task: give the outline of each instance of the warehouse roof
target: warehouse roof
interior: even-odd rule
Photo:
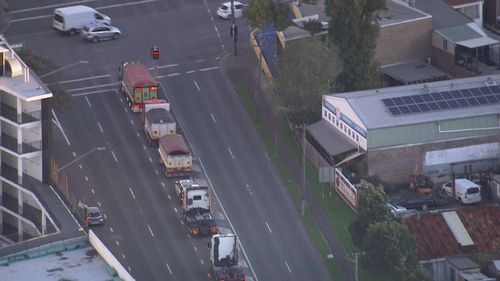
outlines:
[[[396,87],[342,93],[325,96],[325,100],[331,103],[330,97],[344,98],[349,104],[367,128],[371,129],[431,122],[461,118],[473,117],[494,114],[500,114],[500,107],[498,101],[499,95],[492,95],[496,99],[497,103],[480,103],[463,107],[452,107],[445,109],[422,111],[417,113],[407,112],[396,114],[386,102],[390,99],[406,99],[411,96],[417,96],[426,98],[432,96],[436,93],[448,92],[447,95],[451,92],[459,91],[465,89],[470,93],[469,89],[474,89],[491,85],[497,89],[500,84],[500,75],[491,75],[452,80],[441,81],[424,84],[418,84]],[[422,105],[416,101],[413,105]],[[472,99],[477,100],[473,96]]]

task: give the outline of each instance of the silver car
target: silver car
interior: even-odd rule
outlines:
[[[90,40],[95,43],[96,43],[102,40],[114,39],[118,39],[121,35],[121,31],[117,28],[112,26],[104,25],[105,24],[101,25],[89,26],[84,27],[81,31],[81,37],[85,39]]]

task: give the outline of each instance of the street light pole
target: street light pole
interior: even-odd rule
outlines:
[[[76,162],[81,159],[88,155],[94,151],[98,150],[101,151],[106,150],[106,147],[94,147],[89,151],[78,157],[73,160],[65,165],[61,167],[57,170],[58,173],[62,171],[63,170]]]
[[[303,149],[302,158],[302,168],[303,172],[302,179],[303,180],[302,185],[302,190],[301,211],[301,215],[304,216],[305,214],[305,188],[306,184],[305,159],[305,134],[306,128],[307,127],[303,126],[302,139],[302,151]]]
[[[67,65],[54,70],[43,74],[38,76],[40,79],[53,74],[60,71],[73,66],[79,64],[85,64],[89,62],[87,61],[78,61]]]

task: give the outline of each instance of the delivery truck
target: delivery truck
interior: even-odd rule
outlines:
[[[54,29],[73,35],[80,31],[83,27],[98,24],[102,24],[111,25],[111,19],[106,15],[101,13],[90,7],[81,5],[73,6],[54,9],[53,27]]]

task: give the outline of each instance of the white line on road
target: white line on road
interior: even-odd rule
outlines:
[[[187,71],[184,73],[189,74],[196,72],[195,70],[189,70],[191,71]]]
[[[133,198],[134,198],[134,201],[136,199],[135,195],[132,189],[130,188],[132,187],[129,187],[130,193],[131,193]]]
[[[246,183],[246,187],[250,194],[251,195],[253,195],[253,193],[249,185],[247,184]]]
[[[178,64],[171,64],[167,65],[157,66],[157,69],[169,68],[178,66]],[[151,70],[154,68],[148,68]]]
[[[199,249],[195,246],[193,246],[194,251],[197,252],[198,250]]]
[[[178,211],[176,207],[174,207],[174,210],[177,214]]]
[[[168,77],[177,76],[181,74],[182,73],[171,73],[173,74],[169,74],[165,77]]]
[[[158,175],[159,175],[159,172],[156,168],[155,170],[155,174]]]
[[[130,122],[133,126],[134,125],[134,121],[132,120],[130,120]]]
[[[269,222],[265,222],[265,223],[267,227],[269,232],[272,234],[272,231],[269,224],[267,223]]]
[[[152,162],[153,162],[153,161],[151,157],[149,157],[149,161]]]
[[[161,182],[161,184],[164,188],[165,187],[165,183],[163,182]]]
[[[196,81],[195,80],[193,81],[196,88],[199,93],[200,89]]]
[[[118,240],[116,240],[115,243],[118,247],[120,244]]]
[[[198,70],[202,72],[212,70],[218,69],[218,66],[214,66],[216,67],[205,68]]]
[[[86,101],[90,109],[92,106],[88,98],[88,97],[85,96]]]
[[[112,227],[109,227],[110,232],[112,232],[113,234],[114,231]]]
[[[204,262],[201,258],[200,260],[200,261],[203,266]]]
[[[116,163],[117,162],[118,162],[116,155],[115,156],[113,149],[111,152],[113,157]]]
[[[89,180],[87,176],[85,176],[85,181],[87,181],[88,183]]]
[[[144,145],[142,145],[142,147],[145,151],[146,150],[146,146]]]
[[[116,83],[111,83],[107,84],[103,84],[91,86],[76,88],[65,90],[68,92],[72,92],[84,90],[98,88],[112,86],[116,86]]]
[[[52,113],[55,119],[55,122],[53,119],[53,121],[60,130],[67,143],[68,147],[69,146],[71,145],[69,140],[64,131],[61,124],[60,123],[53,109],[52,108]]]
[[[38,19],[49,18],[53,16],[54,15],[43,15],[39,16],[30,17],[15,19],[11,20],[11,23],[21,22],[26,21]]]
[[[132,270],[130,266],[128,266],[128,271],[131,272]]]
[[[90,80],[104,78],[106,78],[112,76],[108,74],[104,75],[94,76],[83,78],[76,79],[61,81],[54,84],[63,84],[77,82],[88,80]]]
[[[168,193],[167,196],[170,201],[171,199],[171,197]]]
[[[117,4],[105,6],[98,7],[94,8],[98,10],[102,9],[113,8],[117,7],[128,6],[138,4],[143,4],[158,1],[156,0],[144,0],[142,1],[132,2],[121,4]]]
[[[140,138],[141,136],[139,132],[136,132],[136,136]],[[144,147],[144,146],[143,145],[143,147]]]
[[[166,263],[166,266],[170,274],[172,275],[172,271],[168,263]]]
[[[152,237],[154,237],[154,234],[150,226],[149,225],[148,223],[148,228]]]
[[[104,133],[101,125],[99,121],[97,121],[98,126],[102,134],[103,133]]]
[[[125,254],[122,254],[122,258],[125,259],[126,258]]]
[[[95,194],[95,191],[92,187],[91,189],[91,193],[94,194]]]
[[[285,264],[289,272],[292,273],[291,269],[287,262],[285,262]]]
[[[182,220],[180,220],[181,225],[184,225],[184,221]],[[189,234],[188,233],[188,238],[190,238]]]
[[[97,202],[97,203],[100,208],[102,205],[100,201]]]
[[[72,152],[73,156],[76,157],[76,153],[74,152]]]
[[[102,89],[104,90],[99,90],[88,92],[81,93],[77,94],[72,94],[71,97],[76,97],[85,96],[93,94],[108,92],[114,92],[117,90],[113,89]]]
[[[81,164],[78,164],[79,167],[82,171],[83,167]]]
[[[216,122],[214,115],[212,113],[210,114],[212,119],[215,124]]]
[[[228,147],[229,154],[230,154],[233,159],[235,158],[230,148]]]
[[[38,7],[26,9],[24,9],[12,11],[9,13],[13,14],[32,11],[46,9],[48,9],[62,6],[63,5],[72,5],[90,2],[96,0],[80,0],[82,1],[67,2],[69,3],[60,4],[56,4]]]

